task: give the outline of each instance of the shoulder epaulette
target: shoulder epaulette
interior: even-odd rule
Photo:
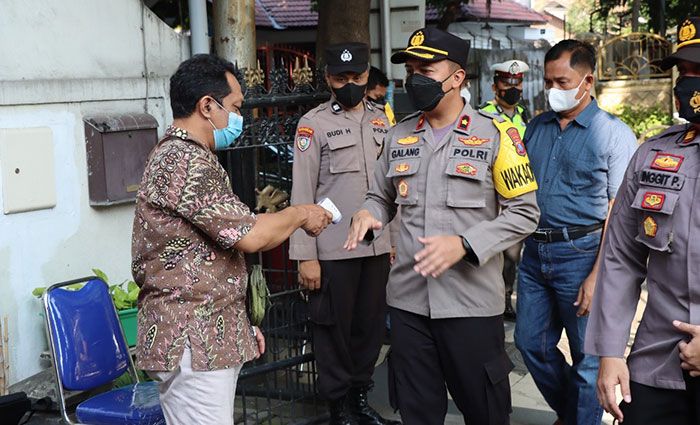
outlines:
[[[479,108],[478,113],[483,116],[490,119],[495,119],[499,122],[503,122],[506,120],[498,114],[489,112]]]
[[[405,117],[399,122],[402,123],[406,121],[414,118],[422,114],[422,111],[417,111],[413,113],[412,113]]]

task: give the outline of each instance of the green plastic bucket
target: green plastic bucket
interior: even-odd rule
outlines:
[[[118,315],[125,335],[128,346],[132,347],[136,345],[137,339],[137,316],[138,308],[131,308],[133,309],[119,310]]]

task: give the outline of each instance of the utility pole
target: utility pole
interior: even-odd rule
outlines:
[[[213,4],[214,34],[214,44],[216,52],[219,56],[232,62],[240,68],[246,68],[253,69],[256,65],[255,9],[255,0],[215,0]]]
[[[632,32],[638,32],[639,28],[640,6],[640,0],[633,0],[632,5],[632,26]]]

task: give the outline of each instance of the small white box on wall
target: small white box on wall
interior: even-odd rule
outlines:
[[[49,127],[38,127],[36,128],[10,129],[0,129],[0,171],[2,178],[2,193],[4,214],[8,214],[52,208],[56,205],[56,190],[54,157],[53,134]]]

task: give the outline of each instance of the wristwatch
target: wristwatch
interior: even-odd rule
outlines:
[[[467,240],[464,236],[461,236],[462,243],[464,250],[465,248],[466,253],[463,258],[467,261],[473,264],[478,266],[479,262],[478,258]]]

